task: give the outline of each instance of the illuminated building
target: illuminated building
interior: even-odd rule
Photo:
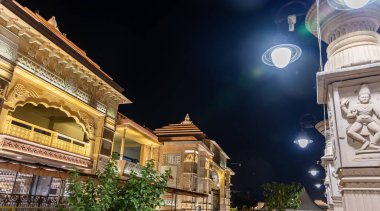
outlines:
[[[114,138],[113,151],[115,153],[118,155],[118,167],[122,176],[128,176],[132,170],[137,173],[141,171],[141,167],[149,160],[158,160],[158,154],[159,148],[161,144],[158,140],[157,136],[147,128],[141,126],[125,116],[119,114]]]
[[[0,6],[0,158],[0,188],[1,202],[0,206],[14,205],[31,206],[55,206],[58,202],[58,197],[63,196],[68,170],[75,168],[80,170],[84,174],[93,174],[108,161],[111,153],[117,115],[118,105],[131,102],[121,94],[123,89],[101,70],[97,64],[87,57],[85,52],[74,44],[60,31],[54,17],[48,20],[11,0],[3,0]]]
[[[168,210],[174,207],[179,210],[195,210],[200,206],[202,210],[230,210],[230,195],[231,177],[234,173],[227,165],[228,156],[215,141],[207,137],[190,119],[187,114],[185,118],[180,124],[171,124],[158,129],[154,131],[162,145],[159,149],[158,169],[162,172],[170,168],[172,176],[168,183],[168,187],[179,189],[178,194],[168,193],[164,197]]]

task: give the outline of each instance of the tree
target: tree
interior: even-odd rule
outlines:
[[[296,183],[288,184],[284,184],[273,182],[274,183],[269,183],[265,184],[262,186],[264,190],[263,195],[265,198],[265,208],[268,210],[278,210],[282,211],[286,209],[297,209],[299,208],[301,203],[300,198],[300,194],[302,193],[303,189],[301,185],[302,184]]]
[[[129,179],[122,186],[119,176],[116,163],[113,157],[102,171],[97,173],[96,179],[88,178],[82,182],[78,172],[74,171],[70,172],[68,189],[69,193],[68,202],[70,208],[77,211],[87,210],[94,211],[122,210],[135,211],[153,211],[162,202],[161,195],[165,192],[170,172],[168,171],[161,175],[160,176],[154,168],[154,163],[152,160],[148,161],[142,169],[140,178],[135,172],[132,172]]]
[[[170,175],[170,171],[166,171],[163,175],[159,175],[154,168],[154,162],[150,159],[142,169],[140,178],[135,172],[130,173],[130,177],[125,185],[122,190],[122,194],[124,199],[122,206],[126,208],[129,211],[154,211],[156,207],[160,205],[163,201],[161,198],[162,194],[165,192],[168,179]]]
[[[89,177],[84,181],[82,182],[78,171],[74,171],[70,172],[68,183],[69,181],[68,190],[69,194],[68,201],[69,206],[78,211],[83,210],[101,211],[105,210],[109,210],[115,207],[119,199],[118,197],[119,187],[119,176],[115,159],[111,158],[110,160],[102,171],[97,172],[97,179],[95,180]]]

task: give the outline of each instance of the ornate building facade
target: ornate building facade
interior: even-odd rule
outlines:
[[[203,210],[230,210],[230,195],[231,177],[234,173],[227,165],[228,156],[217,143],[200,130],[190,119],[188,114],[180,124],[171,124],[158,129],[154,131],[162,145],[159,149],[158,167],[162,172],[170,168],[172,175],[168,185],[169,187],[194,193],[178,195],[174,196],[167,193],[164,197],[168,209],[183,210],[195,210],[199,207]]]
[[[112,80],[97,64],[87,57],[86,53],[73,43],[59,29],[55,16],[47,20],[12,0],[0,0],[0,207],[55,207],[65,201],[68,173],[71,169],[77,169],[84,175],[93,175],[107,163],[112,153],[116,153],[119,172],[122,179],[127,179],[131,171],[139,172],[147,160],[155,159],[157,171],[164,171],[169,168],[174,172],[168,186],[168,194],[177,198],[175,207],[182,209],[195,209],[198,205],[205,209],[229,210],[230,186],[230,177],[235,173],[225,165],[228,157],[215,141],[211,140],[193,124],[188,117],[181,123],[158,129],[154,132],[141,126],[118,112],[118,105],[132,103],[122,94],[123,89]]]
[[[86,56],[85,52],[75,45],[60,32],[54,17],[48,20],[11,0],[2,0],[0,6],[0,202],[0,206],[28,206],[53,205],[58,203],[58,198],[64,194],[67,171],[74,168],[78,169],[85,174],[93,174],[108,161],[112,150],[114,133],[118,130],[116,126],[118,105],[131,102],[122,94],[123,89],[101,70],[99,66]]]

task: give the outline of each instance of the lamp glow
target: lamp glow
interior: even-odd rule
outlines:
[[[369,3],[369,0],[344,0],[344,1],[347,6],[348,7],[352,9],[357,9],[361,8],[365,6]]]
[[[338,10],[353,10],[362,8],[371,4],[377,1],[378,0],[327,0],[330,6]]]
[[[305,148],[310,144],[314,142],[311,140],[306,139],[304,138],[300,138],[302,139],[295,140],[294,143],[298,145],[300,146],[298,147]]]
[[[274,66],[275,66],[282,69],[283,68],[285,68],[290,62],[291,58],[291,54],[292,54],[290,49],[285,47],[279,47],[281,48],[277,48],[272,51],[271,56]]]
[[[318,189],[322,187],[322,185],[320,184],[315,184],[315,187],[318,188]]]
[[[309,172],[312,176],[316,176],[319,172],[318,170],[314,169],[310,170]]]

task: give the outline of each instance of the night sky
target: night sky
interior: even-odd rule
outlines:
[[[242,163],[241,167],[230,165],[237,175],[233,177],[233,189],[244,192],[249,191],[253,200],[261,199],[261,184],[272,181],[285,182],[297,181],[303,184],[313,199],[323,199],[324,188],[315,189],[314,184],[324,179],[323,169],[317,163],[323,153],[325,139],[314,129],[305,129],[314,142],[310,147],[302,150],[293,142],[300,130],[300,118],[306,114],[312,114],[318,122],[323,119],[323,107],[316,104],[315,76],[319,66],[318,40],[305,29],[304,16],[298,17],[295,32],[291,33],[287,31],[287,20],[279,25],[274,24],[276,17],[284,18],[291,13],[302,13],[307,12],[299,5],[279,11],[284,4],[292,1],[278,0],[173,0],[153,1],[37,0],[19,0],[18,2],[34,11],[39,9],[40,15],[48,19],[55,14],[60,32],[66,33],[68,38],[78,45],[118,83],[125,88],[125,94],[134,104],[120,106],[120,111],[140,124],[152,129],[158,128],[171,123],[178,123],[182,121],[186,113],[190,114],[192,121],[211,138],[217,141],[230,157],[232,163]],[[302,48],[304,54],[298,61],[281,70],[264,65],[261,61],[261,54],[273,45],[285,42],[296,44]],[[317,178],[313,178],[306,172],[313,167],[318,168],[321,172]],[[309,8],[313,0],[304,0]]]

